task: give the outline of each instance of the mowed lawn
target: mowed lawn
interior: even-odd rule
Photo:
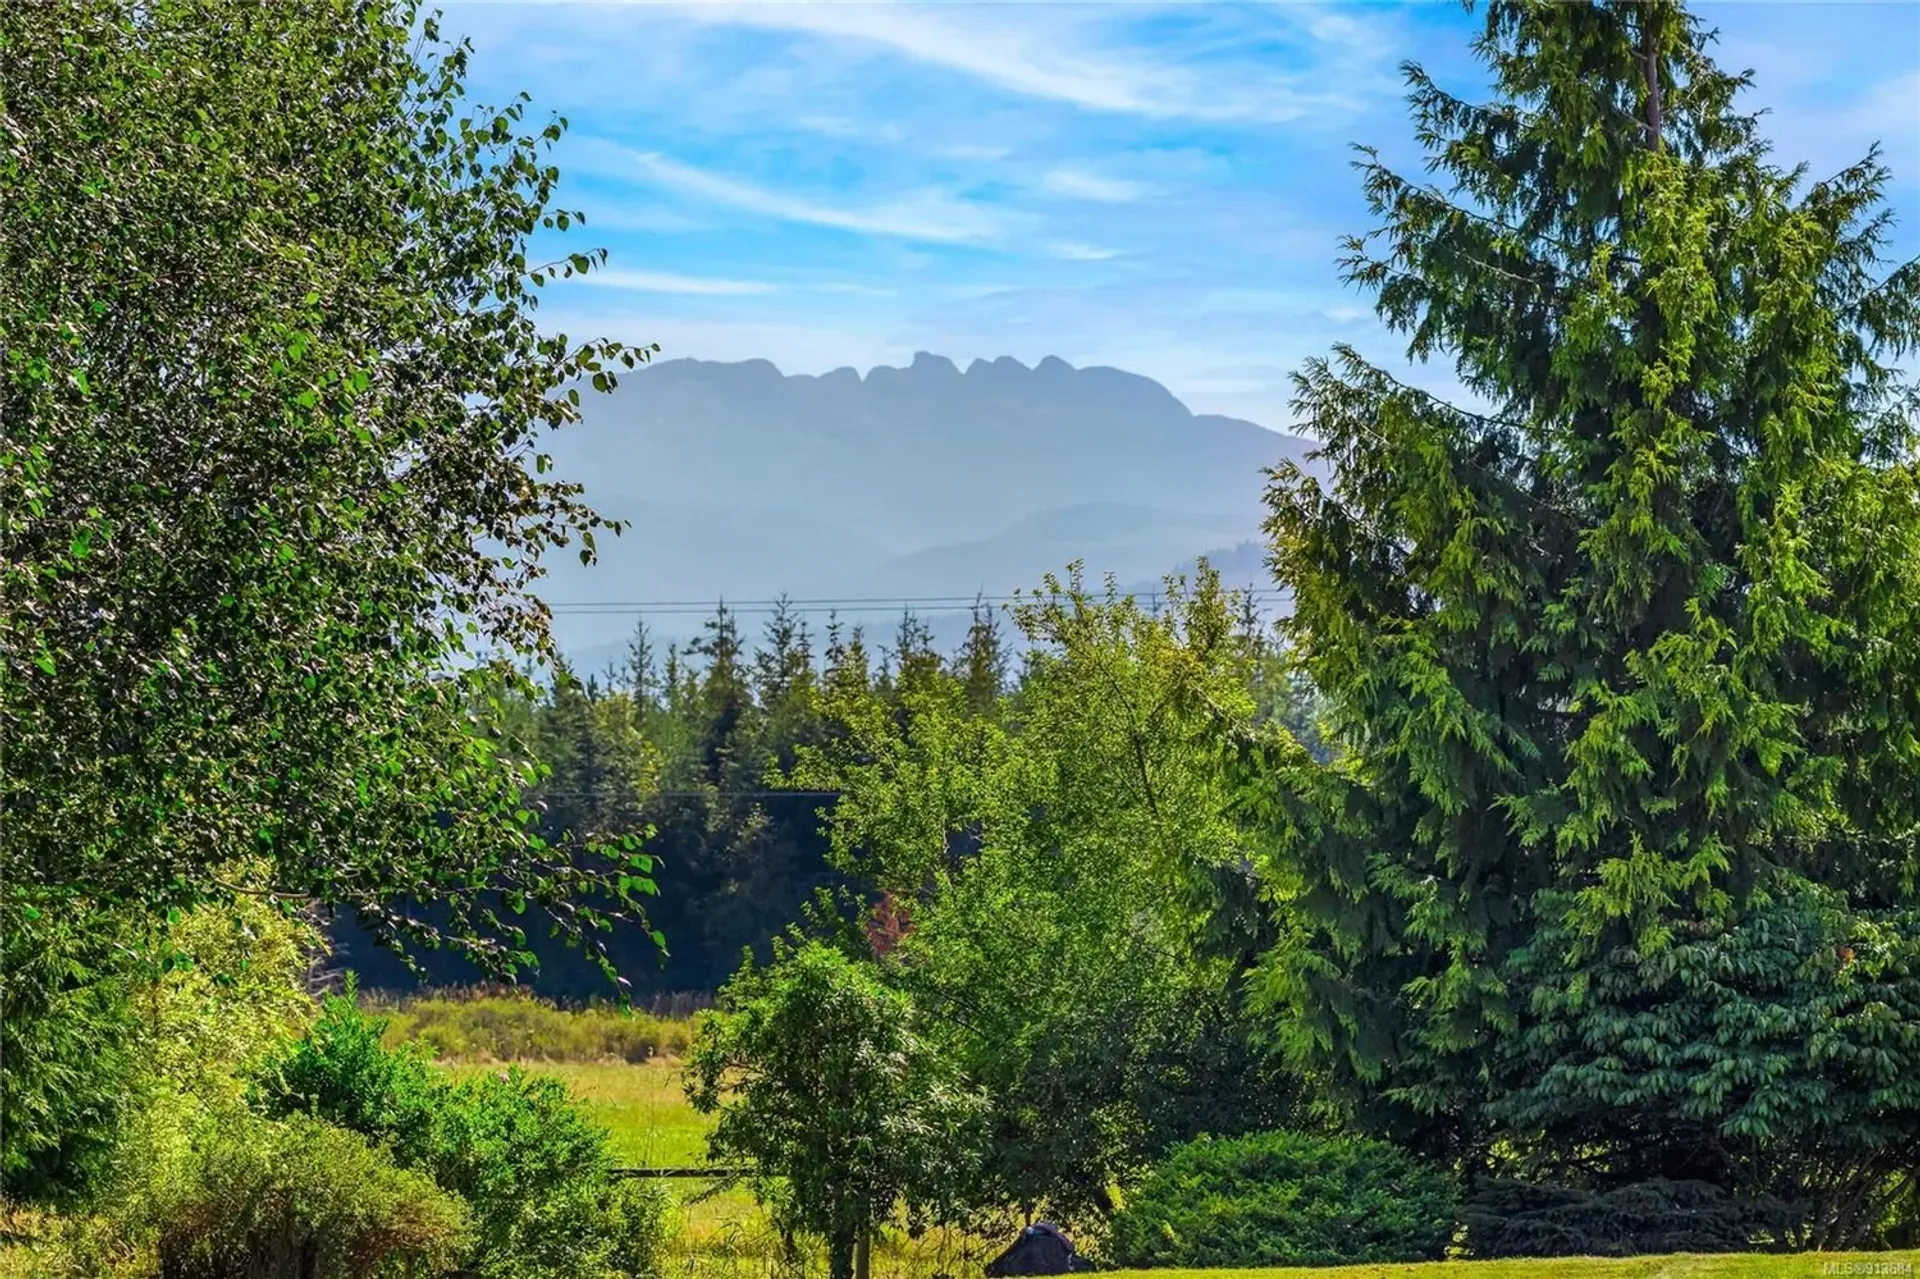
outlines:
[[[1920,1250],[1878,1253],[1778,1255],[1675,1255],[1621,1259],[1594,1258],[1528,1259],[1273,1269],[1108,1271],[1108,1275],[1133,1279],[1811,1279],[1835,1276],[1886,1276],[1911,1277],[1920,1272]]]
[[[1627,1259],[1540,1259],[1280,1269],[1115,1271],[1108,1274],[1152,1279],[1451,1279],[1829,1279],[1836,1276],[1915,1278],[1920,1275],[1920,1250],[1890,1253],[1647,1257]],[[700,1166],[706,1163],[704,1140],[710,1121],[693,1110],[682,1092],[678,1062],[657,1058],[645,1063],[537,1063],[522,1068],[562,1079],[610,1132],[614,1159],[624,1166],[667,1167]],[[759,1207],[743,1188],[715,1194],[701,1181],[677,1180],[669,1184],[682,1204],[682,1235],[669,1269],[685,1274],[755,1271],[749,1259],[771,1244],[771,1232]],[[929,1240],[919,1246],[901,1238],[876,1249],[875,1271],[883,1276],[926,1276],[943,1273],[965,1279],[993,1249],[987,1241]],[[501,1066],[456,1066],[460,1074],[502,1070]]]

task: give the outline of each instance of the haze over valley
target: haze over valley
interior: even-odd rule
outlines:
[[[1075,368],[1051,356],[1031,368],[1007,357],[959,367],[943,356],[920,352],[907,367],[845,368],[821,376],[785,375],[772,363],[668,360],[627,376],[613,395],[590,399],[585,422],[553,438],[557,473],[581,482],[601,513],[630,522],[622,537],[600,539],[597,565],[558,555],[545,588],[562,646],[587,670],[616,657],[642,610],[663,640],[692,636],[715,601],[834,600],[845,620],[888,631],[908,599],[943,634],[963,618],[944,602],[981,594],[999,599],[1079,560],[1092,581],[1112,573],[1124,588],[1150,588],[1205,553],[1234,585],[1257,579],[1264,470],[1286,459],[1303,461],[1310,443],[1240,419],[1192,412],[1164,387],[1145,377],[1106,367]]]

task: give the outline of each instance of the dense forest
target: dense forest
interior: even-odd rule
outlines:
[[[615,927],[606,952],[636,997],[714,993],[752,948],[760,953],[825,892],[830,900],[865,887],[830,861],[829,818],[839,791],[807,788],[795,780],[796,760],[847,732],[848,701],[858,695],[899,711],[905,691],[928,679],[957,680],[967,713],[985,720],[1018,715],[1023,670],[1035,636],[1021,636],[1010,605],[980,601],[958,651],[935,652],[928,630],[908,611],[880,644],[869,643],[865,628],[829,614],[815,627],[816,610],[777,602],[757,628],[721,603],[693,644],[658,646],[642,617],[629,641],[627,662],[583,674],[562,659],[548,678],[511,691],[489,705],[495,734],[544,769],[525,797],[542,835],[554,842],[642,838],[658,894],[647,903],[646,920]],[[1265,716],[1281,718],[1315,744],[1310,688],[1285,662],[1271,622],[1242,594],[1232,602],[1243,677]],[[464,984],[484,977],[477,967],[443,951],[415,956],[415,968],[371,941],[347,916],[333,920],[334,966],[351,969],[369,987]],[[601,999],[616,993],[603,970],[567,946],[535,936],[530,947],[538,961],[522,978],[534,991],[563,1000]]]

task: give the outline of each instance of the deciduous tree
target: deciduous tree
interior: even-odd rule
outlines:
[[[861,1236],[888,1222],[903,1202],[913,1220],[957,1212],[977,1145],[981,1103],[920,1022],[908,997],[880,980],[875,972],[829,945],[776,943],[771,965],[745,967],[726,985],[720,1012],[702,1023],[688,1061],[687,1088],[695,1108],[718,1117],[707,1143],[715,1163],[749,1160],[759,1194],[775,1206],[785,1225],[826,1240],[831,1279],[852,1279]]]
[[[471,709],[522,677],[495,653],[547,653],[547,612],[531,594],[545,552],[570,545],[587,560],[605,523],[548,470],[540,440],[645,353],[539,331],[534,318],[541,284],[593,268],[599,255],[565,251],[549,266],[528,254],[581,219],[553,205],[558,172],[546,157],[566,122],[529,123],[524,99],[482,108],[463,101],[467,55],[403,2],[348,0],[257,7],[205,0],[81,0],[0,6],[0,541],[0,664],[0,874],[9,911],[77,900],[160,912],[234,894],[233,863],[262,857],[272,895],[338,903],[383,939],[449,943],[496,972],[525,956],[522,934],[491,903],[543,906],[560,931],[593,948],[595,917],[632,911],[639,864],[622,848],[598,858],[540,840],[520,796],[537,774],[530,760],[497,750]],[[432,923],[406,906],[433,901]]]

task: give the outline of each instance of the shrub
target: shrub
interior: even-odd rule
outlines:
[[[186,912],[164,928],[120,909],[37,909],[24,901],[0,906],[0,1024],[5,1026],[5,1051],[0,1054],[0,1193],[16,1201],[73,1206],[103,1192],[116,1174],[116,1150],[162,1091],[237,1101],[236,1071],[297,1034],[313,1010],[302,981],[316,940],[310,925],[252,897]]]
[[[205,906],[185,913],[165,931],[166,956],[158,956],[164,969],[139,999],[149,1066],[158,1080],[201,1097],[239,1103],[246,1074],[302,1034],[318,1008],[306,985],[311,963],[324,949],[311,919],[286,914],[275,904],[245,895],[230,903]]]
[[[431,1274],[455,1264],[464,1248],[467,1207],[422,1173],[399,1168],[360,1135],[299,1114],[277,1121],[236,1110],[211,1112],[196,1125],[175,1167],[162,1177],[144,1208],[155,1232],[161,1279],[250,1279],[263,1275],[299,1276],[303,1279],[368,1279],[418,1265]]]
[[[1459,1215],[1459,1194],[1452,1175],[1422,1163],[1397,1147],[1382,1142],[1346,1137],[1326,1138],[1292,1132],[1270,1132],[1227,1140],[1204,1138],[1175,1148],[1130,1196],[1111,1226],[1113,1258],[1123,1266],[1238,1267],[1415,1261],[1439,1258],[1452,1237]]]
[[[460,1195],[474,1210],[474,1243],[464,1269],[481,1279],[591,1279],[595,1276],[638,1276],[652,1269],[664,1223],[664,1199],[658,1190],[624,1185],[610,1175],[605,1132],[592,1124],[557,1080],[526,1075],[517,1068],[455,1082],[432,1067],[416,1049],[385,1047],[382,1021],[366,1016],[350,998],[329,999],[311,1032],[261,1081],[261,1102],[274,1113],[310,1113],[389,1143],[399,1163],[428,1173],[441,1188]]]
[[[1777,1202],[1740,1199],[1707,1182],[1649,1179],[1601,1193],[1573,1188],[1496,1180],[1476,1189],[1466,1202],[1467,1244],[1472,1256],[1484,1258],[1586,1256],[1622,1257],[1647,1254],[1740,1252],[1750,1249],[1759,1239],[1779,1239],[1791,1224],[1789,1211]]]
[[[4,1052],[0,1052],[0,1195],[19,1201],[65,1203],[83,1197],[110,1168],[112,1152],[126,1118],[138,1070],[137,1054],[128,1047],[140,1028],[129,1007],[133,983],[125,957],[126,931],[107,915],[43,913],[11,904],[0,908],[0,1025],[4,1026]]]
[[[673,1199],[660,1183],[635,1179],[614,1179],[609,1181],[601,1207],[608,1244],[607,1261],[612,1274],[640,1278],[661,1274]]]
[[[309,1033],[261,1074],[258,1098],[271,1113],[306,1111],[354,1130],[391,1141],[403,1161],[417,1165],[431,1146],[436,1113],[447,1085],[419,1053],[406,1048],[390,1049],[382,1044],[383,1024],[356,1011],[351,985],[345,998],[328,999]]]

